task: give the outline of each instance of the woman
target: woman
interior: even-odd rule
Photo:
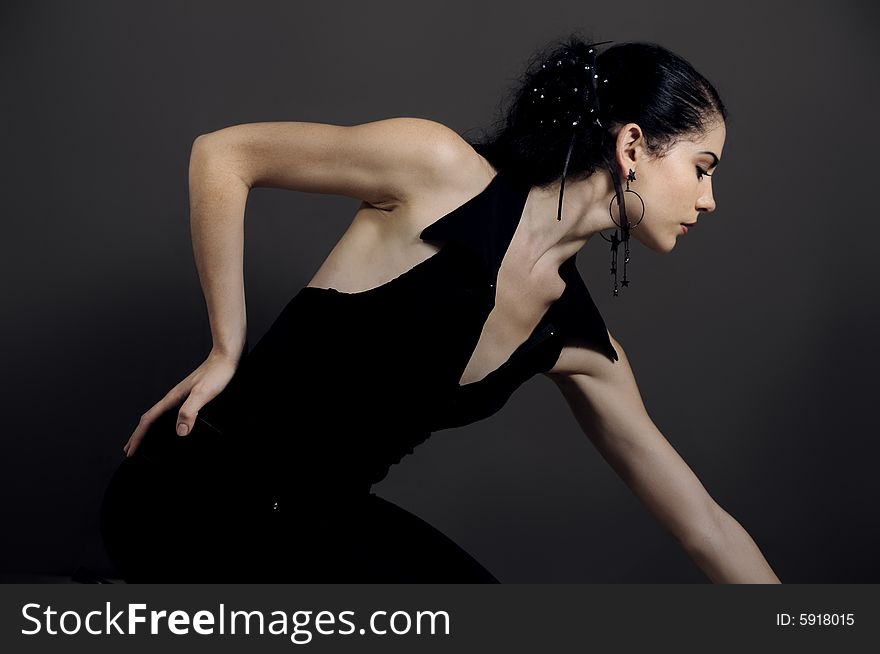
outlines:
[[[624,349],[608,332],[575,266],[576,254],[594,234],[612,228],[612,269],[618,294],[616,248],[624,243],[623,287],[631,234],[654,251],[669,252],[701,213],[715,210],[711,176],[723,153],[726,111],[713,86],[685,61],[656,44],[619,44],[602,51],[573,35],[535,57],[496,136],[473,144],[435,121],[401,117],[349,127],[297,122],[237,125],[195,139],[190,165],[191,217],[196,263],[207,303],[214,346],[206,360],[145,414],[124,448],[126,455],[104,496],[101,526],[110,557],[126,581],[496,582],[494,575],[432,526],[369,491],[388,469],[435,431],[479,421],[497,412],[522,383],[539,372],[556,382],[584,431],[618,473],[714,582],[779,582],[751,538],[712,498],[655,426],[643,406]],[[244,209],[249,189],[259,185],[345,195],[363,200],[353,222],[310,281],[291,300],[252,351],[247,346],[242,266]]]

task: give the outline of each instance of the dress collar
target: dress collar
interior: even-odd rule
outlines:
[[[496,174],[483,190],[421,231],[420,238],[426,241],[456,241],[468,247],[477,255],[494,282],[504,256],[521,217],[531,187],[503,171]],[[610,341],[605,323],[588,290],[577,268],[575,254],[560,265],[559,272],[566,285],[563,293],[548,312],[548,316],[559,316],[569,334],[583,339],[596,346],[613,360],[618,360],[618,355]]]
[[[422,230],[420,238],[427,241],[459,241],[476,253],[494,280],[522,214],[530,188],[522,183],[517,184],[508,174],[499,171],[484,189],[455,209]]]

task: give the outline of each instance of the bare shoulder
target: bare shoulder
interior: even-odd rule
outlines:
[[[620,343],[609,334],[611,343],[620,357],[615,361],[583,342],[571,341],[565,345],[555,366],[544,374],[554,382],[572,407],[587,432],[595,435],[601,433],[622,432],[624,424],[650,425],[650,421],[638,388],[631,362]]]
[[[393,209],[394,221],[389,221],[395,231],[400,230],[399,236],[410,242],[426,227],[442,216],[450,212],[482,191],[497,173],[491,164],[474,149],[472,145],[452,129],[432,121],[425,121],[433,124],[425,128],[430,144],[422,150],[427,158],[409,180],[409,185],[401,194],[401,200],[394,203],[394,207],[376,207]]]
[[[439,189],[456,186],[484,161],[467,141],[451,128],[438,121],[423,118],[401,117],[386,120],[389,138],[385,145],[388,149],[389,156],[399,156],[401,147],[405,147],[409,157],[408,164],[402,173],[401,189],[397,196],[388,199],[386,205],[419,202]]]
[[[485,188],[496,174],[494,168],[457,132],[436,121],[412,118],[400,118],[393,129],[385,131],[385,138],[375,141],[376,147],[381,147],[384,140],[402,138],[407,139],[408,164],[398,160],[393,168],[393,185],[385,177],[380,184],[394,192],[363,199],[351,224],[314,276],[309,285],[335,288],[349,292],[357,292],[378,286],[400,275],[435,253],[435,246],[421,241],[418,236],[425,227],[462,204]],[[380,159],[395,158],[387,152]]]
[[[575,338],[566,341],[554,366],[543,374],[556,382],[563,381],[576,375],[582,375],[596,379],[611,379],[620,374],[621,369],[628,367],[625,351],[620,343],[609,331],[608,336],[611,344],[617,352],[619,357],[618,361],[611,360],[606,354]]]

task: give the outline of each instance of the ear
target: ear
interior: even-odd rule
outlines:
[[[619,129],[616,139],[616,148],[615,157],[621,179],[625,179],[630,168],[636,171],[638,163],[646,156],[645,140],[643,133],[639,125],[635,123],[628,123]]]

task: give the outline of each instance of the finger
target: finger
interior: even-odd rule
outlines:
[[[170,408],[174,402],[174,397],[173,393],[169,393],[140,417],[138,424],[130,437],[126,446],[126,456],[131,457],[136,450],[140,442],[158,417]]]
[[[149,411],[142,415],[135,430],[130,437],[126,446],[127,450],[127,456],[131,456],[144,435],[149,429],[155,419],[152,408]]]
[[[136,450],[139,444],[141,439],[141,435],[132,435],[126,444],[123,448],[127,457],[132,456]]]
[[[179,436],[185,436],[191,433],[198,412],[202,405],[200,401],[201,392],[194,387],[189,396],[180,408],[178,412],[177,425],[176,431]]]

